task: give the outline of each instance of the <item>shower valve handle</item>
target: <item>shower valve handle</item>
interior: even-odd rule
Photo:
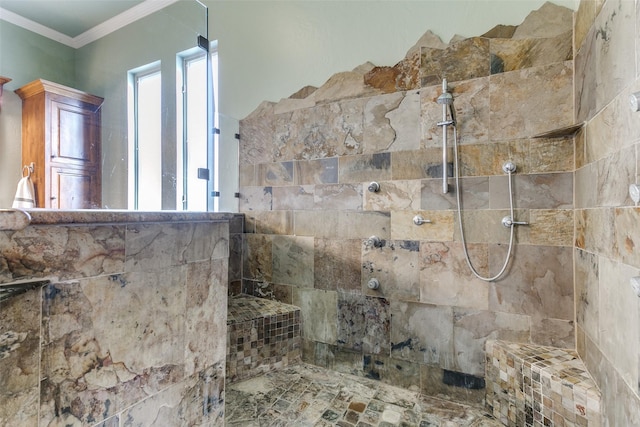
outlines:
[[[526,222],[513,221],[511,217],[510,216],[506,216],[502,218],[502,225],[507,228],[511,227],[513,225],[530,225],[528,224],[530,223]]]

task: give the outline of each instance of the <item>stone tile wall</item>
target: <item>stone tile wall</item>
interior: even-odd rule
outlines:
[[[596,427],[601,426],[601,411],[600,392],[576,352],[572,350],[491,340],[487,342],[486,391],[486,406],[496,419],[501,421],[503,425],[513,427],[569,426]]]
[[[432,394],[445,394],[480,403],[485,364],[484,345],[489,338],[562,347],[574,347],[573,276],[573,198],[574,142],[572,137],[538,138],[534,136],[573,124],[572,11],[547,4],[515,29],[496,29],[486,35],[445,44],[428,32],[395,67],[377,67],[367,63],[353,71],[335,74],[320,88],[309,88],[277,103],[265,102],[240,123],[240,210],[247,215],[243,243],[243,282],[235,291],[273,298],[302,308],[303,360]],[[495,274],[504,262],[510,232],[499,223],[508,212],[507,180],[501,165],[511,159],[519,169],[514,179],[516,218],[531,224],[516,230],[516,245],[507,276],[490,284],[472,277],[464,259],[453,188],[448,194],[441,194],[441,129],[435,124],[442,119],[442,107],[436,103],[445,76],[455,99],[460,147],[461,191],[466,242],[474,265],[484,275]],[[433,222],[417,227],[411,219],[418,214]],[[381,183],[377,194],[366,191],[371,180]],[[468,388],[450,387],[456,374]],[[382,284],[377,291],[366,287],[372,277]],[[373,234],[384,242],[378,248],[368,243]]]
[[[637,1],[613,0],[583,1],[577,10],[575,24],[575,93],[576,121],[585,123],[584,129],[576,140],[575,211],[575,296],[577,350],[601,390],[603,399],[603,425],[618,426],[640,425],[640,300],[630,285],[630,278],[640,275],[640,257],[636,247],[640,242],[640,210],[628,195],[629,185],[639,181],[638,150],[640,143],[640,113],[631,111],[629,100],[630,94],[640,91],[640,57],[638,48],[640,40],[640,5]]]
[[[224,425],[225,346],[226,332],[229,222],[182,222],[106,223],[32,225],[20,231],[0,231],[0,283],[10,283],[18,279],[45,278],[51,281],[49,285],[0,302],[0,426],[87,425],[113,426],[126,425]]]

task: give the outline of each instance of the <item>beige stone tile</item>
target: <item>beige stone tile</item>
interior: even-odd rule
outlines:
[[[423,210],[442,210],[457,209],[456,190],[455,179],[449,179],[449,190],[446,194],[442,192],[442,178],[438,179],[422,180],[422,201],[421,205]],[[462,209],[489,209],[489,179],[486,177],[459,178],[459,183],[461,194],[461,205]]]
[[[437,241],[452,241],[454,233],[454,222],[455,216],[453,211],[391,211],[391,238],[394,240],[414,240]],[[429,220],[432,222],[419,225],[414,224],[413,219],[416,215],[420,215],[425,220]]]
[[[576,52],[581,50],[584,42],[595,20],[596,14],[596,2],[591,0],[584,1],[580,1],[576,12],[574,16],[574,43]]]
[[[449,45],[446,49],[421,48],[421,65],[420,69],[421,85],[423,87],[441,83],[443,75],[450,82],[488,76],[490,72],[490,68],[489,39],[478,37],[472,37]]]
[[[294,215],[295,235],[312,236],[322,238],[364,239],[372,235],[376,235],[384,239],[389,238],[391,226],[389,213],[381,212],[368,212],[314,211],[295,211]]]
[[[575,348],[575,336],[574,323],[572,320],[547,318],[541,319],[532,316],[531,327],[531,341],[536,344],[562,348]]]
[[[574,172],[574,140],[571,138],[539,138],[530,140],[529,146],[528,167],[527,173],[571,172]]]
[[[491,283],[489,293],[489,310],[564,320],[573,320],[574,316],[573,302],[574,294],[573,283],[572,254],[573,248],[546,246],[516,245],[508,270],[508,275],[501,279]],[[500,247],[495,246],[490,248],[490,267],[491,271],[497,271],[504,262],[507,249],[504,245]]]
[[[387,152],[368,155],[352,156],[344,156],[339,158],[339,183],[345,183],[375,181],[381,181],[391,179],[391,153]]]
[[[474,277],[466,261],[462,244],[457,242],[420,242],[420,302],[441,305],[479,309],[488,310],[488,284]],[[477,272],[485,276],[488,274],[488,254],[487,245],[481,244],[469,244],[467,248],[471,263]]]
[[[421,201],[421,184],[420,180],[396,180],[392,181],[384,181],[380,182],[380,191],[373,193],[366,191],[364,193],[364,209],[378,211],[413,210],[420,209]]]
[[[599,262],[599,286],[600,290],[599,299],[599,346],[606,357],[610,360],[627,384],[637,384],[638,376],[638,355],[640,351],[640,314],[638,298],[634,293],[629,283],[630,278],[639,274],[639,270],[601,256]]]
[[[587,162],[586,159],[586,131],[584,125],[575,135],[574,140],[575,150],[574,148],[575,156],[575,171],[585,166]]]
[[[256,169],[256,165],[248,163],[244,163],[239,165],[239,184],[241,187],[252,186],[256,186],[257,184]]]
[[[261,234],[245,234],[243,241],[243,277],[246,278],[269,282],[272,278],[272,242],[273,236]]]
[[[358,239],[315,239],[314,244],[314,287],[318,289],[333,290],[339,290],[345,292],[350,292],[361,293],[361,252],[362,240]]]
[[[391,159],[392,179],[397,180],[419,179],[426,178],[436,178],[442,176],[442,148],[427,148],[422,150],[395,152],[391,153]],[[452,159],[452,150],[448,149],[448,159]]]
[[[362,271],[361,280],[363,292],[370,296],[383,297],[389,299],[398,299],[406,301],[418,301],[420,294],[420,245],[418,241],[410,240],[401,241],[391,240],[385,240],[379,248],[372,245],[363,245],[362,254]],[[368,289],[367,285],[369,280],[376,278],[381,286],[375,290]]]
[[[574,62],[575,73],[574,82],[575,89],[574,94],[575,122],[579,123],[591,120],[597,111],[597,74],[592,71],[597,70],[597,64],[598,58],[596,52],[596,31],[593,27],[587,34],[581,49],[576,52]]]
[[[614,214],[615,246],[615,259],[634,267],[640,268],[640,252],[636,246],[640,244],[640,208],[636,207],[620,208],[615,209]]]
[[[246,214],[247,221],[253,223],[254,225],[247,233],[270,234],[293,234],[293,212],[286,210],[273,211],[253,211],[250,213]]]
[[[405,151],[419,148],[420,136],[419,137],[420,95],[416,92],[397,92],[390,94],[369,98],[364,110],[364,153],[376,153],[390,151]]]
[[[288,160],[287,162],[269,163],[260,163],[256,165],[257,179],[258,181],[257,186],[280,186],[293,184],[294,177],[293,162]]]
[[[465,235],[465,239],[467,243],[508,243],[510,238],[510,228],[505,228],[502,224],[502,218],[509,215],[509,210],[495,210],[470,210],[462,211],[462,222]],[[453,240],[460,241],[461,239],[457,213],[455,213],[453,226],[454,238]],[[520,241],[520,228],[516,227],[514,238],[515,243]],[[521,211],[516,211],[516,220],[523,220],[528,221],[528,218],[521,215]]]
[[[494,142],[489,144],[475,144],[459,146],[458,149],[459,176],[463,177],[472,176],[484,176],[501,175],[504,173],[502,169],[504,162],[511,161],[521,165],[526,164],[513,157],[511,144],[507,143]]]
[[[455,307],[454,312],[454,344],[456,359],[456,370],[462,372],[482,377],[485,377],[485,345],[487,340],[499,339],[517,342],[528,342],[531,331],[530,318],[526,316],[506,313],[499,313],[483,310],[464,309]]]
[[[314,197],[314,209],[319,210],[343,210],[348,211],[352,210],[359,211],[363,209],[363,192],[362,185],[358,184],[320,184],[315,186]]]
[[[537,209],[529,211],[528,243],[536,245],[572,246],[574,241],[574,221],[573,210],[542,210]]]
[[[420,363],[437,365],[441,368],[450,369],[455,366],[455,361],[453,335],[453,311],[451,307],[395,300],[390,300],[391,316],[391,357]]]
[[[599,272],[598,257],[591,253],[578,249],[574,251],[575,267],[575,292],[576,322],[591,339],[599,341]]]
[[[272,189],[273,199],[273,203],[272,205],[274,210],[309,210],[314,208],[315,204],[315,186],[311,185],[304,185],[302,186],[289,186],[275,187]]]
[[[503,140],[519,138],[526,138],[557,129],[573,124],[573,105],[572,101],[573,87],[573,61],[566,62],[531,68],[499,74],[491,76],[490,93],[490,139],[495,140]]]
[[[335,343],[337,339],[337,292],[301,288],[294,288],[292,296],[293,305],[301,308],[301,313],[302,335],[305,339],[325,343]]]
[[[600,160],[596,163],[597,171],[597,179],[596,206],[632,206],[633,202],[630,197],[628,191],[630,183],[635,183],[636,177],[636,168],[635,147],[628,147]]]
[[[242,165],[259,163],[273,159],[272,147],[274,142],[274,137],[275,125],[272,104],[264,103],[263,109],[259,109],[250,116],[244,119],[239,121],[239,132],[241,137],[239,145],[239,163]]]
[[[272,209],[272,202],[273,198],[272,193],[272,187],[240,187],[239,210],[241,212],[247,212],[255,210],[262,211]]]
[[[272,281],[276,283],[293,285],[303,287],[314,287],[314,237],[289,236],[277,235],[272,237],[272,255],[273,259],[272,274]]]
[[[597,196],[598,169],[596,163],[590,163],[575,171],[575,187],[574,192],[575,208],[579,209],[586,208],[592,208],[597,207]]]
[[[498,58],[502,61],[500,69],[492,69],[492,73],[507,72],[521,69],[531,67],[541,66],[573,59],[573,45],[572,32],[569,28],[569,30],[561,34],[553,36],[547,34],[541,38],[530,37],[524,38],[514,38],[508,39],[504,38],[490,39],[490,47],[492,58]]]
[[[336,157],[306,161],[298,161],[294,163],[295,172],[294,170],[295,184],[305,185],[314,184],[321,184],[338,183],[338,158]]]
[[[553,37],[559,34],[563,34],[573,29],[573,12],[571,9],[548,2],[544,4],[538,9],[529,13],[525,19],[518,27],[513,35],[513,39],[530,38]]]
[[[573,173],[551,173],[549,174],[542,174],[516,175],[512,177],[513,198],[515,207],[523,209],[564,209],[573,208]],[[509,208],[508,176],[495,176],[490,178],[490,204],[492,209],[505,209]]]

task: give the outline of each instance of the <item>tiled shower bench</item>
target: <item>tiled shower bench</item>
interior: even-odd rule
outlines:
[[[489,412],[505,426],[530,427],[555,426],[580,426],[597,427],[601,426],[600,399],[600,392],[576,352],[572,350],[502,341],[487,341],[486,348],[486,405]]]
[[[301,359],[301,340],[300,309],[295,306],[270,300],[242,294],[229,297],[228,304],[227,331],[226,374],[227,382],[232,383],[293,364],[299,363]]]

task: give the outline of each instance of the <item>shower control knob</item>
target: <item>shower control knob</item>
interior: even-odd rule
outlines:
[[[502,218],[501,222],[504,227],[508,228],[515,225],[528,225],[530,224],[526,222],[522,222],[514,221],[510,216],[506,216]]]
[[[511,162],[512,161],[508,161],[503,164],[502,168],[505,174],[506,173],[513,173],[516,171],[516,167],[515,163]]]
[[[383,244],[380,238],[374,235],[369,238],[367,242],[368,245],[374,247],[374,248],[378,248],[383,246]]]
[[[380,284],[378,280],[379,279],[373,278],[368,281],[367,286],[369,289],[376,290],[379,288]]]
[[[379,183],[375,182],[371,182],[368,187],[368,191],[371,192],[379,192],[380,188],[380,187]]]
[[[425,219],[421,216],[420,215],[416,215],[415,217],[414,215],[413,222],[414,224],[419,226],[424,224],[427,223],[431,223],[431,220]]]

